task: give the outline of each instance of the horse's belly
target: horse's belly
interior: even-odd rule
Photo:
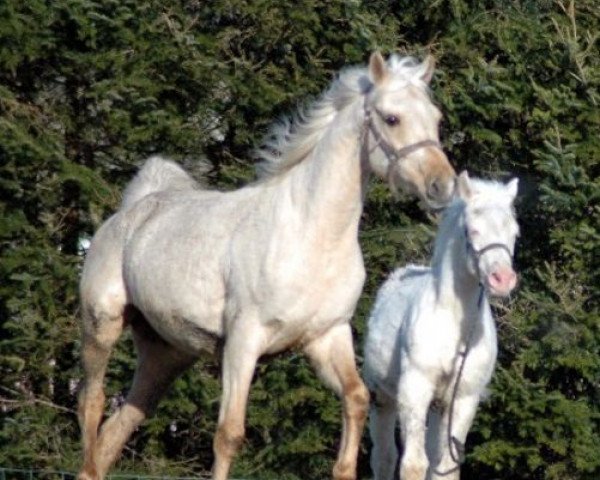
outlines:
[[[203,224],[196,218],[185,217],[180,221],[181,209],[176,205],[161,210],[143,224],[131,235],[124,252],[123,275],[127,287],[128,301],[143,313],[149,323],[167,342],[192,354],[198,354],[203,351],[213,352],[224,333],[223,320],[225,289],[221,267],[221,259],[227,243],[223,240],[229,234],[225,226],[218,224],[209,229],[201,228]]]
[[[148,322],[159,335],[169,344],[193,356],[198,356],[202,354],[207,354],[214,355],[218,350],[222,342],[222,337],[218,332],[203,327],[207,322],[195,321],[189,318],[173,315],[157,318],[153,315],[146,315]]]
[[[218,341],[224,336],[223,321],[224,299],[225,294],[223,284],[216,271],[216,266],[211,268],[209,261],[203,262],[203,270],[195,268],[194,261],[189,259],[190,265],[178,265],[171,259],[169,254],[146,256],[146,260],[137,264],[137,268],[127,272],[128,298],[131,303],[142,312],[152,327],[169,343],[194,355],[204,352],[213,353],[217,347]]]

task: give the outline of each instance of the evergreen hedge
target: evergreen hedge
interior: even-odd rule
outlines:
[[[600,174],[599,54],[600,11],[595,0],[513,1],[425,0],[421,2],[372,0],[224,1],[4,0],[0,5],[0,466],[77,470],[80,453],[75,391],[79,377],[77,283],[82,260],[82,243],[118,205],[121,189],[147,155],[158,152],[173,157],[210,185],[222,189],[236,188],[254,178],[251,153],[274,120],[316,97],[342,66],[364,62],[373,48],[421,56],[431,51],[439,61],[432,92],[444,113],[443,143],[458,171],[466,168],[474,175],[503,179],[518,175],[521,189],[517,209],[522,232],[516,257],[521,286],[510,301],[495,305],[500,337],[500,356],[488,400],[482,403],[468,439],[463,479],[594,479],[600,478],[600,298]],[[262,479],[329,478],[341,422],[339,400],[318,381],[302,356],[293,353],[259,364],[251,393],[245,445],[234,466],[234,476]],[[220,390],[218,360],[205,359],[176,382],[156,413],[131,439],[116,469],[154,474],[197,474],[209,471]],[[373,180],[359,235],[368,269],[367,284],[353,323],[359,356],[366,317],[378,285],[397,264],[428,261],[436,220],[421,211],[413,199],[392,200],[385,186]],[[126,392],[134,367],[130,337],[125,337],[113,357],[107,377],[108,410],[116,408]],[[360,460],[360,477],[369,478],[369,440],[365,434]]]

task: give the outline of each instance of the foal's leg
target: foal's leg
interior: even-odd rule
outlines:
[[[426,449],[429,461],[430,461],[430,474],[427,479],[430,480],[436,471],[445,475],[449,475],[451,471],[443,471],[438,469],[443,454],[440,450],[447,438],[447,434],[446,425],[444,421],[444,416],[445,414],[441,407],[438,407],[430,409],[427,420],[426,445]]]
[[[333,479],[338,480],[354,480],[356,476],[356,468],[359,445],[367,413],[369,400],[369,394],[357,371],[354,354],[351,330],[349,323],[344,323],[333,328],[319,338],[313,341],[305,347],[305,351],[319,375],[327,385],[331,387],[342,399],[343,405],[343,427],[339,453],[333,471]]]
[[[183,354],[162,340],[148,325],[141,315],[132,322],[134,341],[137,353],[137,366],[132,386],[123,405],[102,425],[96,448],[95,456],[98,478],[103,478],[107,471],[117,458],[131,434],[152,412],[170,384],[179,374],[194,362],[195,358],[187,354]]]
[[[460,463],[457,462],[461,454],[458,450],[458,446],[454,444],[454,440],[449,440],[447,431],[450,413],[449,408],[445,408],[443,413],[439,419],[439,426],[436,425],[439,434],[435,448],[435,453],[432,452],[437,463],[432,469],[432,480],[458,480],[460,476]],[[471,395],[456,398],[452,414],[452,430],[451,435],[460,442],[460,446],[464,446],[467,435],[473,421],[479,401],[479,395]],[[450,448],[452,448],[453,454],[450,453]]]
[[[399,418],[401,427],[402,439],[404,449],[400,465],[400,480],[425,480],[429,464],[425,448],[427,415],[434,391],[430,382],[416,370],[412,370],[401,377],[399,388]]]
[[[372,441],[371,466],[375,480],[392,480],[397,461],[398,454],[395,442],[395,429],[397,416],[397,412],[395,402],[387,399],[383,400],[378,397],[376,403],[371,405],[369,417],[370,436]]]
[[[124,295],[113,292],[100,296],[99,300],[92,302],[82,294],[82,340],[81,357],[84,373],[84,377],[78,400],[78,416],[83,444],[83,465],[79,476],[80,480],[94,480],[98,478],[94,454],[96,447],[99,426],[102,419],[105,399],[103,388],[103,381],[112,348],[122,332],[124,324]]]
[[[245,425],[246,406],[250,387],[257,360],[261,354],[262,336],[258,329],[237,328],[228,334],[223,350],[222,381],[222,395],[217,429],[213,443],[213,449],[215,457],[213,468],[213,480],[226,480],[232,460],[243,441],[245,430]]]

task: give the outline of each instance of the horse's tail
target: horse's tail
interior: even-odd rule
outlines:
[[[197,182],[186,172],[178,165],[172,161],[166,160],[159,156],[154,156],[149,158],[128,185],[123,194],[121,208],[127,208],[145,196],[155,192],[170,190],[185,190],[198,188]]]

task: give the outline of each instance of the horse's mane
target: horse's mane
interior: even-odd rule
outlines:
[[[308,108],[300,108],[293,117],[282,119],[273,126],[261,148],[256,151],[256,157],[260,160],[256,168],[259,179],[269,178],[284,173],[303,160],[316,146],[339,111],[352,104],[369,92],[373,85],[368,74],[368,68],[364,66],[354,66],[342,70],[326,91]],[[387,88],[394,89],[402,88],[412,83],[427,89],[427,85],[421,79],[427,67],[424,63],[420,63],[412,57],[400,57],[392,54],[387,63],[392,77]]]
[[[432,260],[432,265],[438,265],[441,260],[443,253],[449,242],[458,237],[463,238],[465,226],[464,214],[466,210],[467,206],[474,209],[493,206],[510,210],[511,214],[515,216],[514,209],[512,205],[512,199],[507,196],[506,187],[503,183],[496,181],[471,178],[470,183],[475,194],[469,199],[468,204],[462,199],[457,196],[452,201],[444,210],[438,231],[436,236]]]

